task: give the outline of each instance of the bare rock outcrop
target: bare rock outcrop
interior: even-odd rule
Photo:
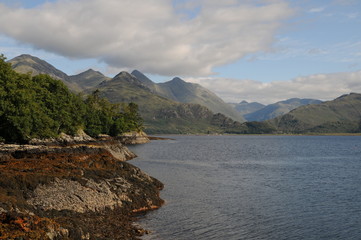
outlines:
[[[132,213],[158,208],[164,202],[159,196],[159,190],[163,188],[163,184],[140,170],[126,161],[136,156],[118,141],[109,140],[107,141],[94,141],[77,144],[72,142],[65,145],[0,145],[0,238],[13,235],[21,239],[136,239],[140,232],[132,223]]]
[[[121,141],[124,144],[129,145],[140,144],[144,144],[150,142],[149,138],[146,133],[142,132],[138,132],[132,131],[134,132],[130,132],[124,133],[120,136],[117,137],[117,139]]]

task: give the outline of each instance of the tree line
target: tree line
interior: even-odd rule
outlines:
[[[124,132],[133,131],[139,131],[143,129],[143,121],[138,112],[138,107],[135,103],[123,104],[114,104],[99,96],[99,90],[85,97],[71,93],[64,83],[49,76],[44,74],[33,76],[29,74],[21,74],[16,72],[11,68],[11,64],[6,62],[4,55],[0,55],[0,141],[24,143],[33,138],[44,138],[57,137],[60,133],[64,133],[72,135],[76,134],[79,130],[83,130],[89,135],[94,137],[100,134],[107,134],[112,136],[116,136]]]

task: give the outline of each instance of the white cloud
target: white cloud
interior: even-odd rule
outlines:
[[[359,17],[359,13],[348,13],[350,14],[346,14],[346,17],[350,19],[355,19]]]
[[[321,7],[317,8],[313,8],[308,11],[311,13],[317,13],[322,12],[326,9],[324,7]]]
[[[296,78],[290,81],[277,81],[266,83],[250,80],[225,79],[217,78],[188,78],[187,81],[198,83],[214,92],[227,102],[239,102],[243,100],[260,102],[261,103],[268,104],[291,98],[310,98],[324,100],[330,100],[347,93],[354,92],[361,93],[361,71],[356,71],[358,72],[323,74],[319,74],[303,77]]]
[[[212,68],[237,60],[251,53],[268,50],[274,41],[274,37],[281,25],[283,20],[289,17],[293,12],[285,0],[244,1],[230,0],[224,1],[204,0],[196,1],[195,7],[199,9],[194,16],[185,19],[183,14],[179,11],[179,5],[173,5],[171,0],[106,0],[64,0],[53,3],[49,2],[32,9],[10,8],[0,3],[0,32],[21,42],[30,44],[35,48],[73,58],[96,58],[107,63],[112,67],[121,68],[142,68],[145,72],[163,75],[201,75],[205,76],[212,74]]]

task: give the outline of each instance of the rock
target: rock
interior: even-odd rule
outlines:
[[[4,144],[0,145],[0,216],[0,236],[15,236],[26,239],[135,239],[138,234],[132,224],[132,214],[136,212],[160,207],[164,202],[159,196],[159,190],[163,188],[163,184],[125,161],[136,156],[116,140],[97,141],[78,144],[54,145],[12,145]]]
[[[125,179],[118,177],[119,178],[100,180],[98,183],[91,179],[82,178],[82,185],[79,182],[66,179],[60,179],[56,178],[52,183],[45,185],[40,185],[34,190],[32,198],[27,200],[27,203],[43,210],[69,210],[81,213],[88,211],[92,211],[94,212],[101,211],[107,208],[112,209],[116,207],[121,207],[123,201],[132,202],[127,195],[127,192],[133,188],[132,184],[128,183]]]
[[[96,140],[86,134],[83,130],[79,130],[74,136],[71,136],[64,133],[61,133],[57,138],[39,139],[35,138],[30,140],[28,144],[35,145],[50,145],[69,144],[77,144],[84,143],[93,142]]]
[[[120,136],[116,137],[116,139],[120,141],[124,144],[127,145],[142,144],[150,142],[150,141],[146,133],[142,132],[143,131],[139,132],[132,131],[134,132],[130,132],[124,133]]]
[[[113,144],[106,143],[101,146],[104,148],[116,158],[122,161],[124,161],[132,159],[136,157],[138,157],[125,146],[119,142],[113,142]]]

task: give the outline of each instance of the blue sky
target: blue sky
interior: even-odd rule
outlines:
[[[267,103],[293,97],[315,98],[329,100],[347,92],[361,92],[361,1],[355,0],[229,0],[222,1],[210,0],[151,0],[147,1],[135,0],[109,1],[93,0],[34,0],[0,0],[0,52],[10,59],[22,53],[27,53],[40,57],[70,75],[92,68],[100,71],[109,76],[113,76],[120,71],[138,69],[157,81],[165,81],[177,76],[202,85],[215,92],[226,101],[235,102],[243,100]]]

